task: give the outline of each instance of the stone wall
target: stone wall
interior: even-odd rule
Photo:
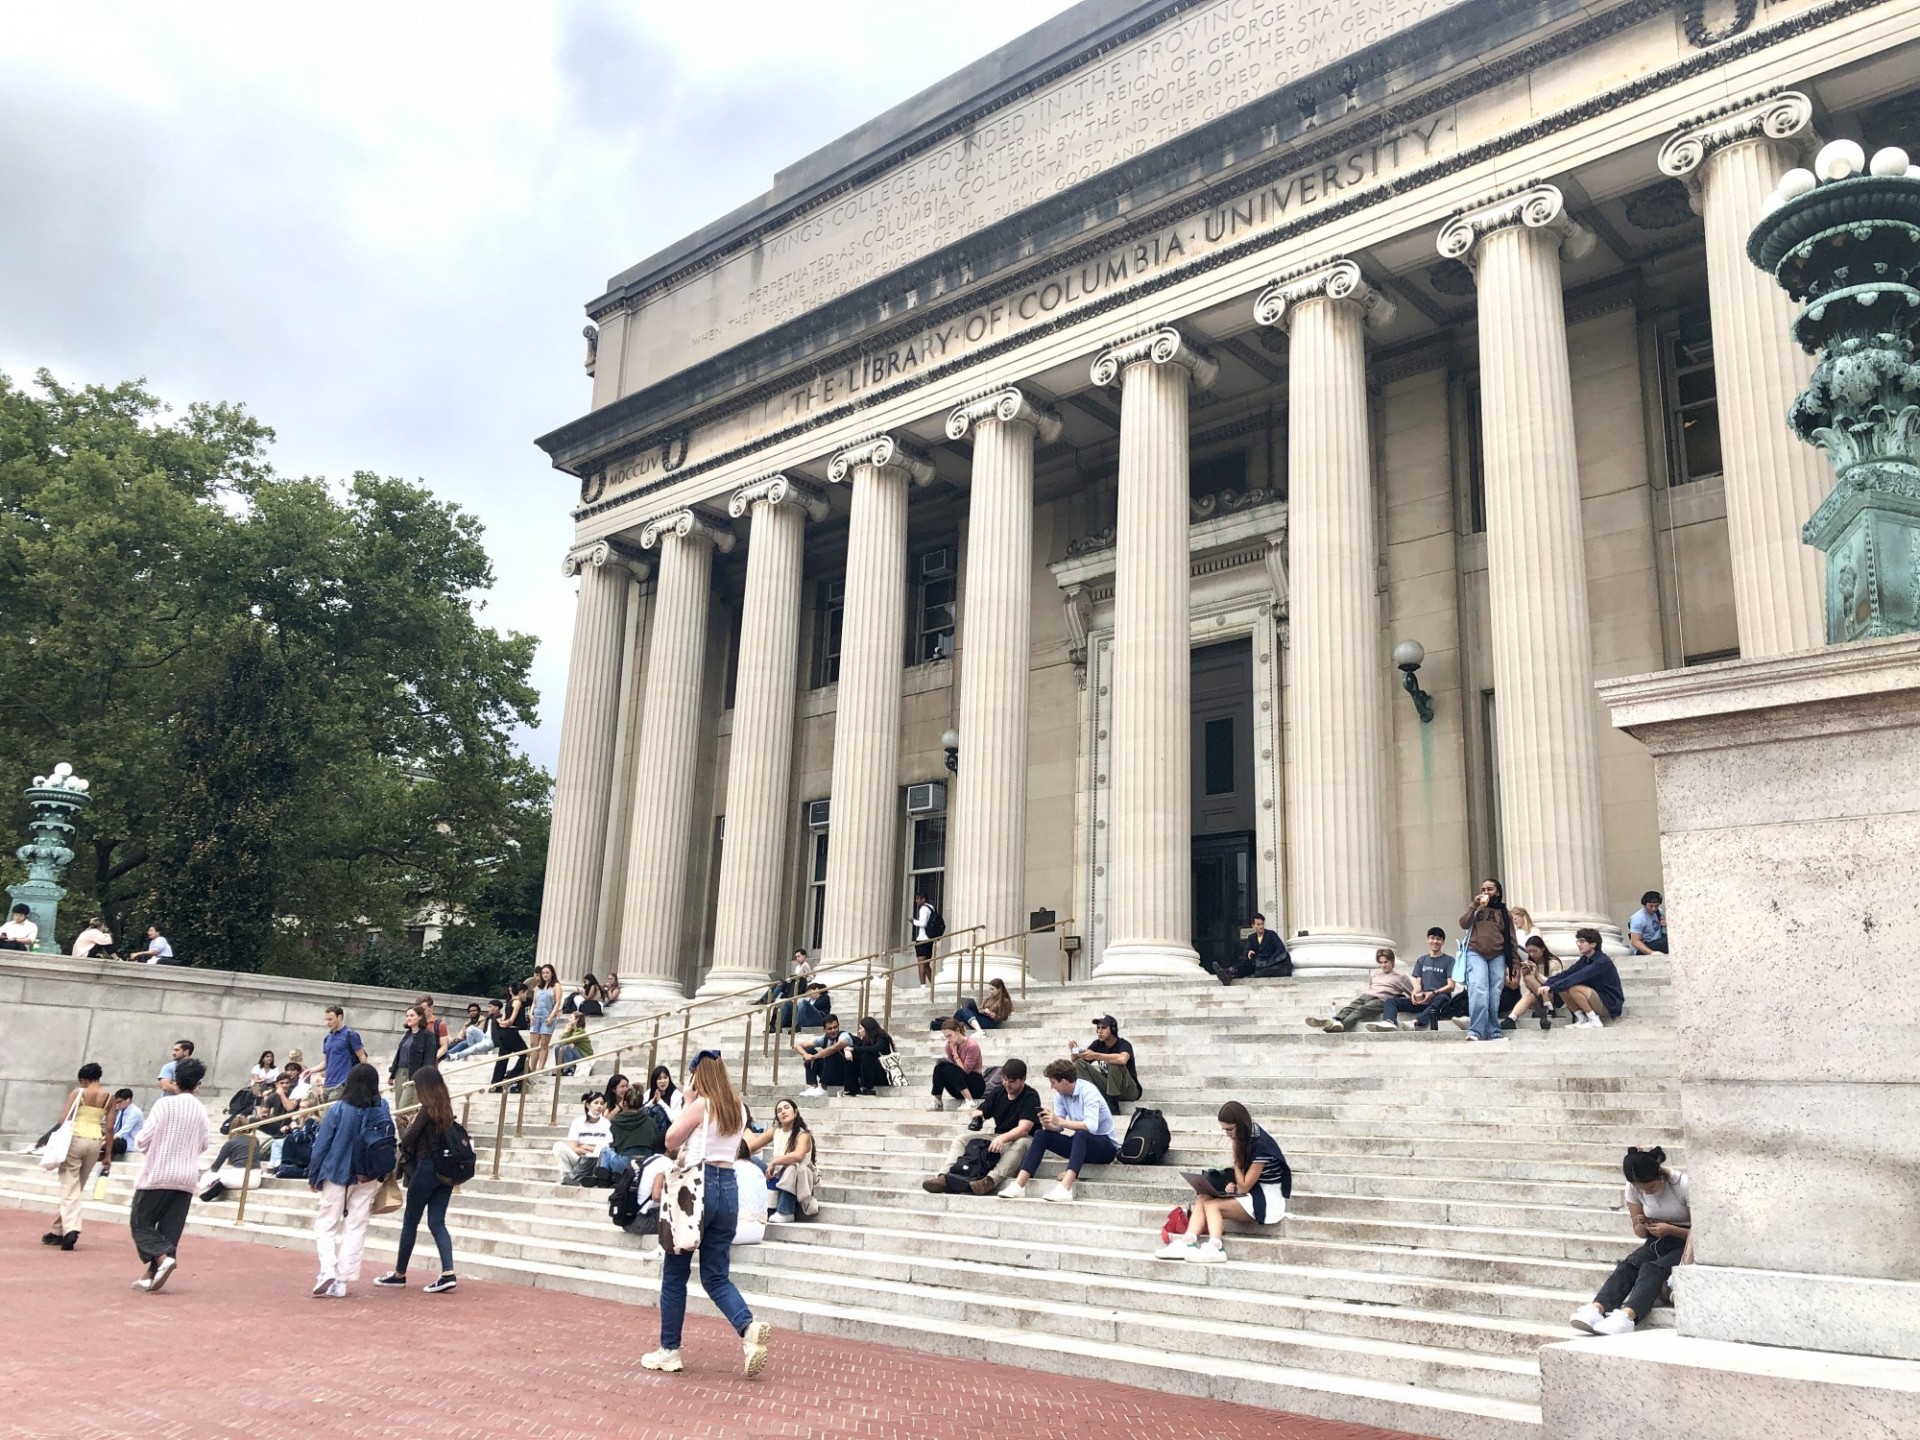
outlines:
[[[0,952],[0,1135],[37,1134],[58,1120],[54,1113],[82,1063],[101,1063],[109,1087],[131,1086],[143,1108],[157,1098],[156,1076],[177,1039],[191,1039],[210,1068],[205,1093],[224,1097],[245,1083],[262,1050],[271,1049],[283,1064],[290,1049],[300,1048],[308,1065],[320,1063],[325,1005],[339,1003],[374,1061],[384,1069],[414,992],[218,971]],[[437,996],[444,1013],[462,1014],[469,997]]]

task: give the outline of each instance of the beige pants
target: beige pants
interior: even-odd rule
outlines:
[[[1032,1138],[1030,1134],[1017,1140],[1008,1142],[1002,1152],[993,1158],[993,1166],[987,1178],[994,1182],[994,1187],[1016,1175]],[[950,1170],[964,1152],[968,1142],[984,1132],[969,1132],[963,1130],[950,1149],[942,1174]]]
[[[73,1138],[67,1157],[58,1170],[59,1185],[58,1224],[61,1234],[80,1232],[87,1185],[93,1168],[100,1158],[103,1142],[96,1138]]]
[[[329,1182],[323,1185],[314,1224],[315,1241],[321,1275],[345,1282],[356,1281],[359,1277],[371,1207],[380,1185],[380,1181],[363,1181],[347,1187]]]

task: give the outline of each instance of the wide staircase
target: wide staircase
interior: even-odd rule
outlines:
[[[1661,1144],[1682,1164],[1678,1088],[1667,1066],[1672,1026],[1665,959],[1622,961],[1629,1014],[1606,1031],[1524,1023],[1505,1045],[1471,1044],[1462,1032],[1325,1035],[1302,1024],[1357,988],[1352,980],[1126,985],[1089,982],[1032,990],[1008,1026],[983,1038],[989,1064],[1019,1054],[1037,1072],[1109,1011],[1136,1047],[1147,1105],[1168,1116],[1175,1148],[1159,1168],[1090,1167],[1071,1205],[928,1194],[924,1189],[967,1117],[927,1110],[934,1006],[917,991],[893,1015],[909,1085],[873,1098],[799,1100],[820,1148],[822,1210],[815,1221],[769,1227],[764,1243],[735,1251],[733,1273],[759,1314],[777,1325],[1035,1370],[1056,1371],[1463,1440],[1539,1436],[1539,1345],[1573,1337],[1565,1321],[1633,1242],[1621,1202],[1620,1155],[1629,1144]],[[468,1123],[482,1152],[479,1177],[459,1191],[449,1212],[460,1274],[652,1305],[661,1271],[656,1244],[612,1227],[603,1190],[561,1188],[551,1152],[585,1089],[605,1082],[605,1057],[595,1078],[563,1079],[557,1126],[546,1078],[533,1083],[519,1129],[510,1109],[496,1178],[491,1174],[498,1100],[476,1095]],[[1228,1239],[1228,1263],[1205,1266],[1156,1258],[1161,1224],[1187,1192],[1177,1170],[1227,1163],[1215,1110],[1240,1098],[1286,1150],[1296,1181],[1286,1221]],[[240,1229],[233,1201],[195,1205],[190,1229],[297,1247],[310,1245],[311,1193],[297,1181],[253,1191]],[[50,1209],[55,1186],[12,1139],[0,1161],[0,1204]],[[763,1123],[779,1096],[799,1097],[803,1080],[789,1056],[776,1086],[756,1038],[746,1096]],[[124,1218],[131,1168],[122,1165],[89,1221]],[[373,1221],[369,1267],[390,1257],[398,1215]],[[732,1024],[721,1046],[736,1065],[746,1037]],[[1044,1194],[1060,1164],[1050,1158],[1029,1196]],[[434,1265],[426,1234],[415,1270]],[[643,1072],[645,1048],[624,1067]]]

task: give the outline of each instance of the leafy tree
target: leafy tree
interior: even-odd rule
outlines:
[[[325,973],[373,933],[396,939],[425,912],[531,932],[523,873],[544,839],[547,778],[512,749],[511,729],[532,722],[537,698],[527,681],[534,639],[490,629],[477,618],[493,578],[476,519],[410,482],[361,472],[345,483],[276,475],[265,457],[273,433],[236,406],[194,404],[175,417],[138,383],[68,389],[43,370],[33,391],[0,379],[0,751],[22,778],[66,758],[94,782],[66,914],[97,907],[124,934],[151,917],[170,927],[187,962],[237,964],[255,950],[262,914],[273,917],[260,965]],[[274,843],[216,876],[212,859],[265,832]],[[259,803],[230,818],[217,813],[251,783]],[[243,674],[252,694],[231,693]]]

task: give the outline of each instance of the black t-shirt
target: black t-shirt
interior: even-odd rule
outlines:
[[[1116,1035],[1112,1042],[1103,1042],[1096,1037],[1087,1048],[1103,1054],[1112,1054],[1125,1053],[1128,1057],[1125,1066],[1138,1084],[1137,1053],[1131,1043],[1122,1036]]]
[[[1040,1098],[1036,1089],[1030,1084],[1024,1086],[1019,1098],[1014,1100],[1002,1086],[996,1085],[988,1093],[981,1107],[983,1115],[993,1124],[995,1135],[1005,1134],[1025,1119],[1038,1127],[1041,1110]]]
[[[1259,1185],[1279,1185],[1284,1196],[1291,1197],[1292,1181],[1290,1168],[1279,1146],[1264,1129],[1256,1124],[1253,1130],[1249,1160],[1263,1162]]]

